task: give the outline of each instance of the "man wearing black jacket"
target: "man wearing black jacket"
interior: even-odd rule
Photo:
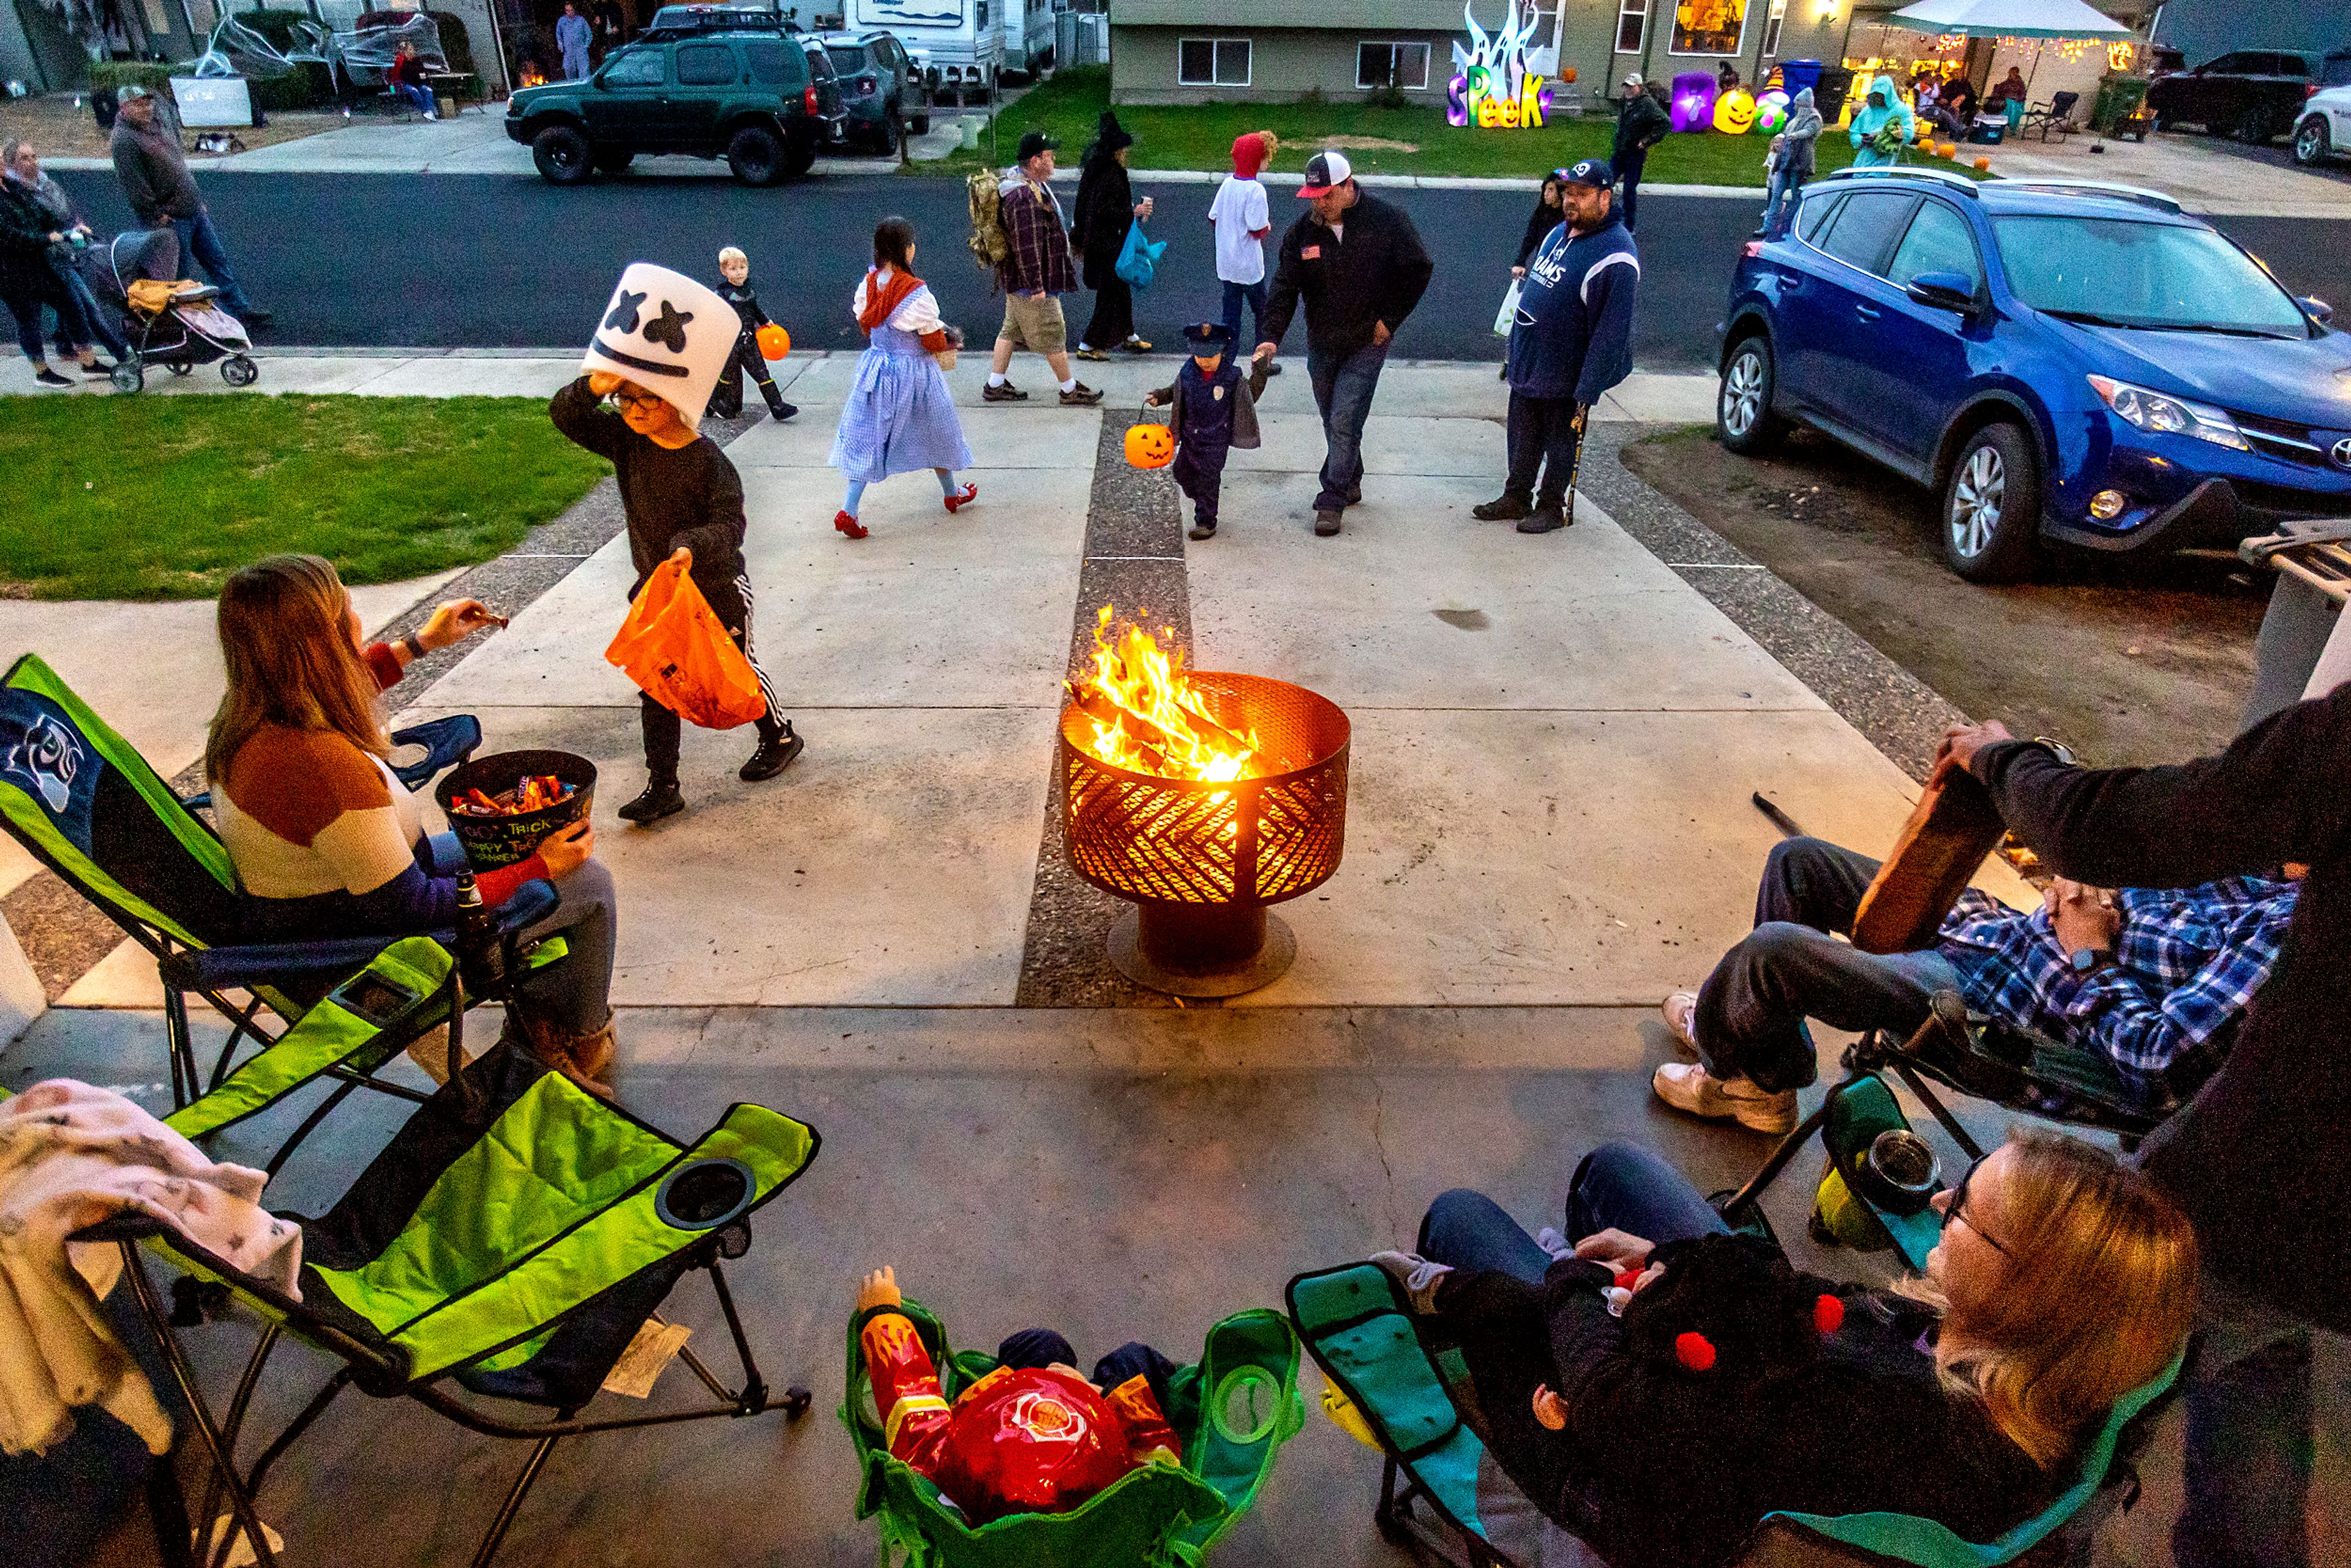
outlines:
[[[1623,99],[1614,132],[1610,162],[1621,187],[1620,211],[1627,231],[1636,227],[1636,196],[1647,151],[1671,132],[1671,118],[1650,92],[1638,73],[1625,78]]]
[[[2091,770],[2067,765],[2043,744],[2015,741],[1997,722],[1952,730],[1944,749],[1990,789],[2007,824],[2060,875],[2095,885],[2186,886],[2297,862],[2310,867],[2277,966],[2252,1005],[2234,1048],[2189,1105],[2144,1141],[2142,1166],[2190,1215],[2214,1281],[2207,1310],[2216,1328],[2189,1403],[2188,1508],[2174,1536],[2180,1564],[2255,1563],[2291,1568],[2311,1562],[2302,1509],[2310,1463],[2309,1324],[2351,1333],[2351,685],[2282,710],[2243,734],[2223,754],[2172,767]]]
[[[1260,363],[1274,355],[1302,295],[1306,309],[1310,376],[1328,446],[1315,504],[1315,532],[1323,538],[1339,534],[1343,508],[1361,500],[1361,438],[1390,341],[1427,287],[1434,268],[1410,220],[1399,208],[1359,190],[1344,154],[1325,151],[1310,159],[1300,196],[1314,204],[1285,234],[1255,357]]]

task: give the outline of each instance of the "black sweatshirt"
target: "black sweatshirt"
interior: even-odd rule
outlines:
[[[1384,322],[1393,335],[1416,308],[1430,281],[1434,268],[1408,216],[1402,210],[1360,189],[1357,202],[1343,214],[1341,234],[1322,225],[1311,210],[1295,220],[1284,235],[1262,329],[1263,340],[1280,344],[1303,296],[1310,350],[1350,354],[1372,342],[1374,322]]]
[[[1528,221],[1520,246],[1512,263],[1514,267],[1525,267],[1534,251],[1554,228],[1566,220],[1562,208],[1544,203],[1538,195],[1534,209]]]
[[[747,276],[745,283],[738,287],[722,279],[715,290],[736,309],[745,333],[773,323],[759,303]]]
[[[632,599],[653,570],[680,547],[693,550],[692,579],[716,610],[737,602],[737,579],[746,571],[741,548],[747,530],[742,484],[734,465],[706,435],[674,451],[630,429],[619,414],[602,409],[583,375],[554,395],[549,413],[557,429],[574,443],[614,463],[627,522],[632,559],[637,576],[629,592]]]
[[[1890,1510],[1937,1520],[1969,1540],[1987,1542],[2045,1509],[2061,1486],[1994,1427],[1977,1401],[1947,1394],[1917,1337],[1931,1319],[1909,1304],[1852,1291],[1844,1324],[1808,1368],[1776,1381],[1718,1382],[1633,1354],[1599,1291],[1610,1276],[1597,1265],[1568,1260],[1553,1265],[1541,1287],[1499,1273],[1457,1273],[1438,1291],[1437,1327],[1463,1348],[1489,1447],[1507,1475],[1557,1523],[1589,1539],[1616,1568],[1700,1568],[1727,1560],[1766,1512],[1784,1511],[1828,1515]],[[1536,1385],[1548,1384],[1567,1404],[1569,1427],[1554,1434],[1535,1421],[1530,1402]]]
[[[2239,1288],[2338,1333],[2351,1332],[2351,688],[2285,709],[2246,733],[2220,756],[2165,768],[2089,770],[2063,764],[2043,746],[2015,741],[1982,747],[1971,762],[2011,828],[2059,874],[2096,886],[2187,887],[2228,875],[2269,873],[2286,862],[2310,865],[2276,967],[2252,1003],[2231,1052],[2189,1105],[2143,1143],[2140,1161],[2149,1176],[2183,1204],[2210,1264]]]

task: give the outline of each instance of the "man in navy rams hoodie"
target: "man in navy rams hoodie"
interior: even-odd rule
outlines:
[[[1581,448],[1591,405],[1631,371],[1630,340],[1640,269],[1635,237],[1611,209],[1614,176],[1608,162],[1592,158],[1559,173],[1566,222],[1552,231],[1529,261],[1508,349],[1506,373],[1510,389],[1507,432],[1509,473],[1502,497],[1472,508],[1480,520],[1517,520],[1519,532],[1538,535],[1568,526]]]

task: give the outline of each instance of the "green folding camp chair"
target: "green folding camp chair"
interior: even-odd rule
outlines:
[[[235,1522],[210,1552],[215,1568],[241,1533],[264,1568],[277,1562],[260,1528],[256,1498],[269,1470],[345,1388],[413,1399],[475,1433],[528,1440],[533,1448],[472,1561],[489,1563],[554,1445],[569,1437],[717,1416],[805,1412],[812,1396],[799,1387],[775,1397],[761,1376],[720,1264],[748,1249],[750,1215],[799,1176],[819,1150],[815,1130],[759,1105],[736,1103],[691,1146],[679,1143],[508,1044],[499,1044],[428,1098],[327,1214],[304,1219],[299,1300],[248,1275],[146,1216],[124,1216],[81,1232],[77,1239],[120,1244],[137,1305],[161,1343],[211,1464],[197,1520],[207,1526],[222,1497]],[[742,1370],[740,1386],[730,1388],[687,1348],[677,1354],[710,1396],[687,1407],[581,1418],[616,1362],[680,1276],[706,1269]],[[253,1396],[273,1349],[289,1334],[342,1364],[298,1415],[241,1470],[235,1457]],[[235,1308],[256,1314],[262,1332],[223,1416],[216,1419],[176,1333]],[[144,1252],[179,1270],[169,1307],[141,1263]],[[517,1401],[552,1412],[541,1422],[496,1413],[480,1400]]]
[[[238,941],[240,894],[226,851],[189,801],[183,801],[134,748],[100,719],[37,656],[24,655],[0,682],[0,827],[159,959],[175,1105],[185,1108],[238,1079],[239,1093],[214,1102],[202,1124],[183,1127],[192,1137],[214,1131],[323,1076],[340,1081],[336,1092],[277,1152],[280,1161],[344,1094],[359,1085],[419,1103],[425,1095],[373,1073],[411,1041],[451,1018],[459,992],[446,963],[392,936],[250,946]],[[480,741],[479,724],[463,716],[394,734],[395,743],[425,746],[426,756],[394,770],[410,788],[468,757]],[[533,883],[497,913],[510,974],[563,956],[559,936],[522,953],[517,934],[553,912],[553,889]],[[198,1071],[186,1000],[193,993],[233,1025],[208,1076]],[[337,1005],[301,1032],[325,998]],[[282,1036],[298,1051],[270,1051]]]
[[[1183,1443],[1183,1465],[1143,1465],[1072,1511],[1015,1514],[973,1528],[923,1474],[889,1455],[858,1337],[870,1312],[852,1315],[847,1337],[847,1392],[841,1413],[858,1453],[862,1478],[856,1517],[881,1517],[883,1568],[1195,1568],[1252,1503],[1281,1446],[1303,1426],[1303,1408],[1295,1389],[1300,1347],[1289,1322],[1278,1312],[1251,1309],[1225,1319],[1210,1330],[1199,1361],[1170,1376],[1167,1417]],[[929,1349],[949,1401],[996,1368],[996,1358],[979,1351],[952,1352],[939,1320],[911,1300],[901,1308]]]
[[[1287,1289],[1290,1314],[1306,1349],[1343,1400],[1333,1419],[1381,1450],[1385,1463],[1374,1521],[1382,1534],[1422,1559],[1468,1568],[1520,1568],[1561,1559],[1555,1538],[1571,1534],[1606,1556],[1613,1522],[1595,1502],[1569,1530],[1541,1514],[1499,1468],[1468,1416],[1468,1372],[1458,1351],[1428,1348],[1399,1283],[1376,1264],[1358,1263],[1298,1276]],[[1969,1542],[1936,1521],[1891,1512],[1831,1517],[1790,1512],[1767,1515],[1732,1562],[1740,1568],[1782,1563],[1907,1563],[1918,1568],[1992,1568],[2016,1560],[2063,1529],[2085,1531],[2112,1506],[2136,1495],[2136,1476],[2116,1460],[2118,1446],[2143,1441],[2148,1407],[2173,1386],[2182,1364],[2177,1359],[2162,1375],[2120,1401],[2083,1456],[2076,1483],[2044,1511],[1991,1543]]]

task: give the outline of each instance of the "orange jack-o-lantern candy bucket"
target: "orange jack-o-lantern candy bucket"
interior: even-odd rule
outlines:
[[[1165,467],[1174,461],[1176,444],[1172,431],[1167,426],[1156,423],[1140,423],[1131,427],[1126,434],[1124,445],[1127,461],[1134,466],[1145,469]]]
[[[783,359],[789,352],[790,341],[789,334],[783,327],[770,323],[758,329],[756,334],[756,340],[762,356],[769,361]]]

